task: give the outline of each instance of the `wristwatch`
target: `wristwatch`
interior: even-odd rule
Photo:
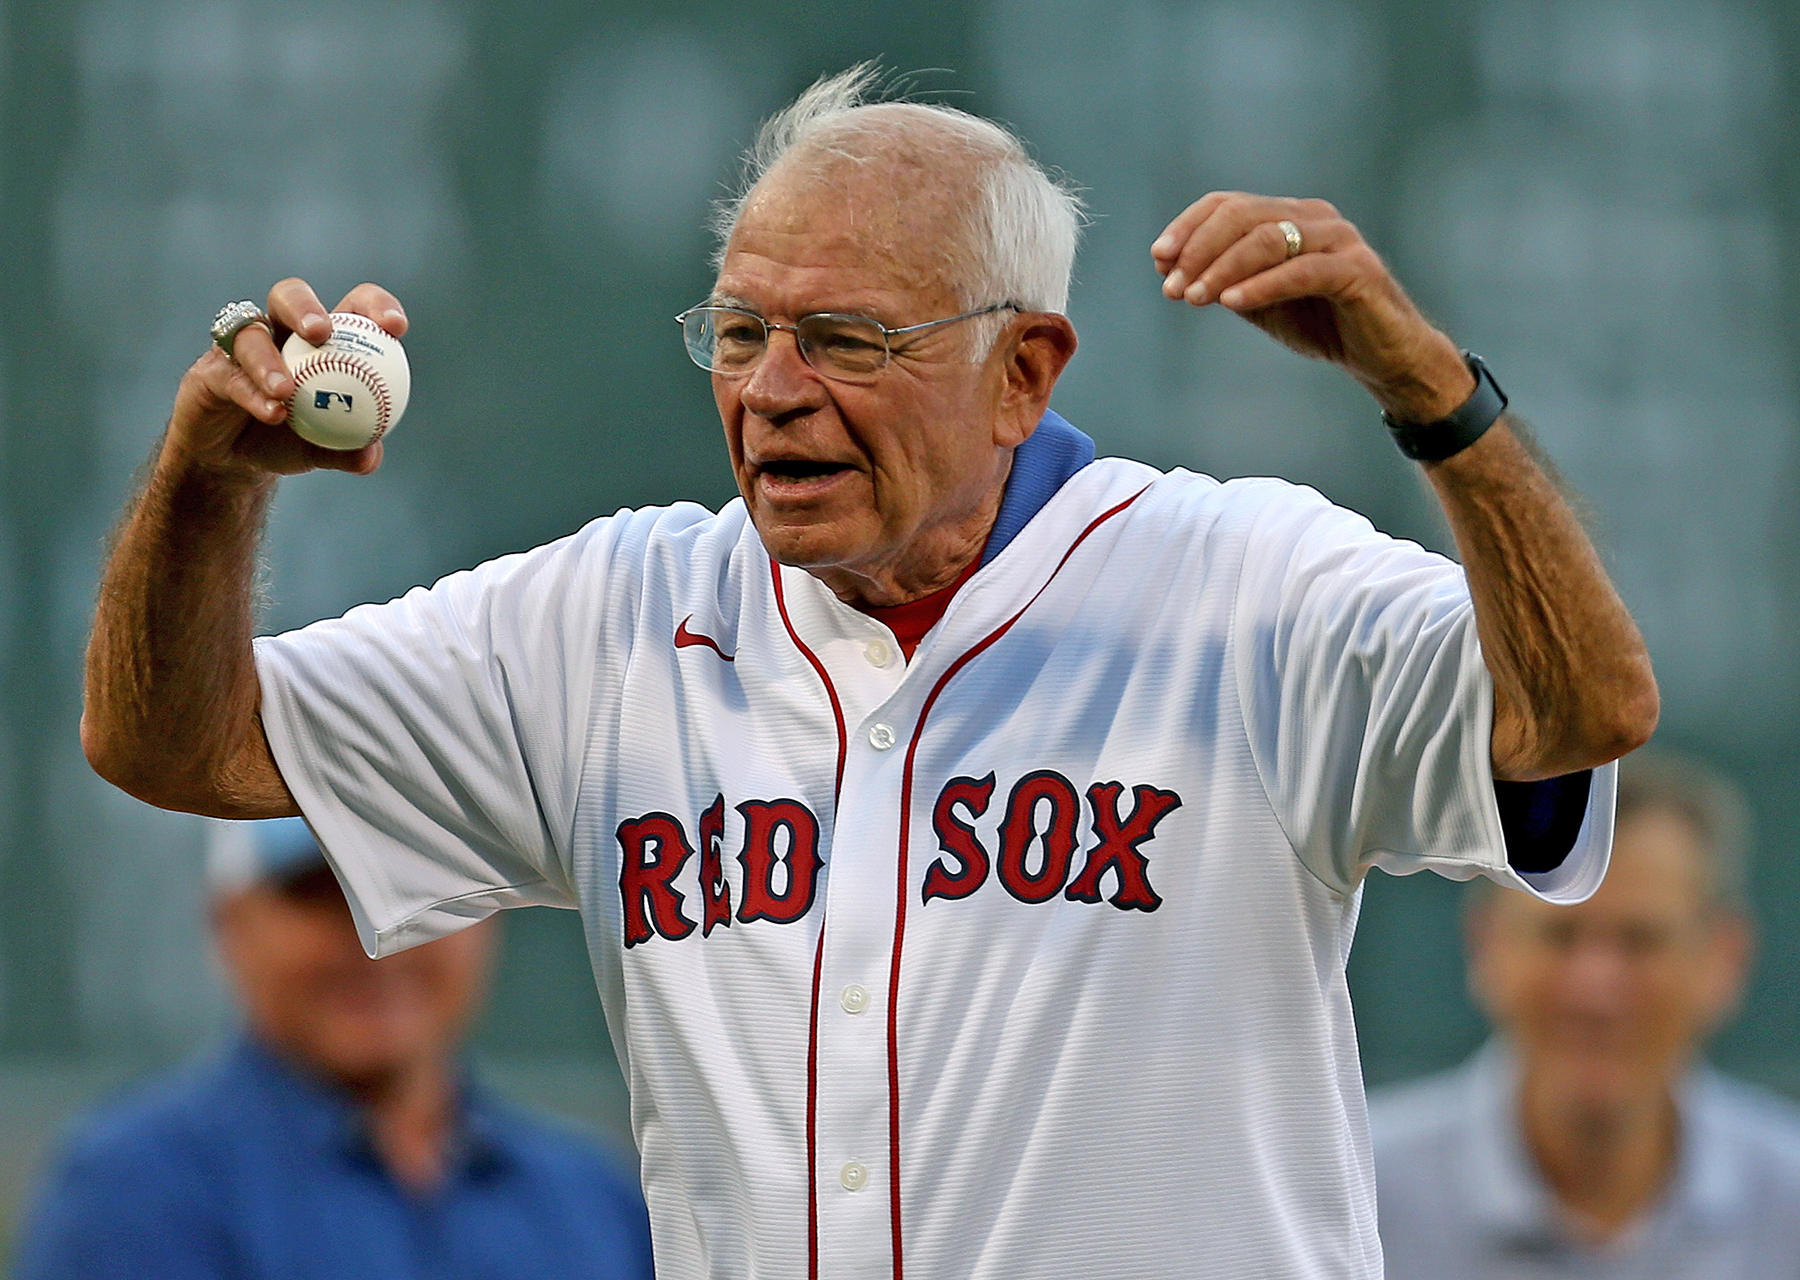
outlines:
[[[1475,381],[1474,391],[1463,404],[1446,417],[1426,424],[1401,424],[1384,411],[1381,418],[1402,453],[1414,461],[1431,462],[1444,460],[1474,444],[1498,419],[1507,407],[1508,399],[1480,357],[1466,350],[1461,353]]]

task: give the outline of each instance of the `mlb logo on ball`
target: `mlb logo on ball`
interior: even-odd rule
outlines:
[[[304,439],[323,448],[342,450],[362,449],[382,437],[404,411],[410,388],[410,373],[401,345],[366,316],[340,312],[330,315],[334,334],[323,346],[314,346],[296,333],[289,336],[281,354],[297,386],[289,405],[289,425]]]

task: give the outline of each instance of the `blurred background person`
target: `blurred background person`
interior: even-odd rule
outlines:
[[[1745,900],[1745,804],[1737,790],[1692,759],[1644,754],[1622,764],[1612,870],[1587,903],[1566,908],[1474,888],[1466,931],[1471,989],[1495,1028],[1492,1040],[1461,1068],[1371,1097],[1381,1234],[1390,1279],[1577,1276],[1699,1278],[1800,1276],[1800,1109],[1770,1093],[1723,1077],[1699,1061],[1705,1040],[1736,1007],[1749,969],[1753,941]]]
[[[485,994],[497,937],[490,921],[378,963],[363,955],[344,896],[302,819],[217,825],[207,871],[216,944],[242,1005],[245,1028],[231,1045],[88,1119],[53,1168],[26,1223],[15,1280],[67,1280],[331,1277],[646,1280],[652,1273],[647,1214],[634,1181],[582,1142],[523,1117],[472,1084],[459,1064],[459,1045]]]

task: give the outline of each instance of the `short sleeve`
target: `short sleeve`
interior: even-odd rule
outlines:
[[[569,869],[569,840],[596,681],[617,678],[628,658],[649,539],[660,525],[704,518],[711,514],[696,507],[618,513],[556,543],[455,574],[394,601],[255,642],[265,730],[281,773],[343,883],[365,947],[376,956],[455,931],[505,906],[577,906]]]
[[[1580,901],[1599,887],[1610,849],[1616,765],[1595,771],[1580,832],[1569,854],[1555,870],[1523,876],[1509,866],[1491,769],[1492,682],[1481,655],[1472,606],[1461,566],[1418,545],[1381,534],[1361,516],[1330,504],[1313,490],[1272,482],[1251,482],[1267,488],[1248,527],[1231,637],[1251,750],[1268,796],[1297,854],[1312,872],[1336,891],[1351,892],[1372,865],[1399,875],[1430,868],[1457,880],[1482,875],[1556,901]]]

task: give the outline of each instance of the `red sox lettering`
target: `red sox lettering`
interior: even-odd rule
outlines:
[[[736,806],[745,823],[745,848],[737,855],[745,873],[736,919],[746,922],[765,919],[784,924],[803,917],[812,905],[822,860],[818,848],[819,825],[814,814],[797,800],[781,799],[770,801],[751,800]],[[624,910],[625,946],[633,946],[658,936],[677,941],[692,932],[695,922],[684,913],[685,895],[672,884],[695,850],[679,820],[664,812],[655,812],[621,823],[617,833],[623,852],[620,885]],[[722,856],[724,800],[720,794],[697,821],[700,838],[700,890],[703,902],[703,938],[717,925],[729,926],[732,920],[730,887],[723,875]],[[785,867],[785,887],[776,890],[776,867]]]
[[[729,926],[732,914],[730,888],[724,877],[722,862],[722,848],[724,836],[724,798],[720,793],[700,818],[698,831],[700,843],[700,889],[704,904],[703,937],[710,935],[716,924]],[[626,844],[626,858],[628,865],[632,860],[631,845]],[[622,826],[620,838],[626,840]],[[633,935],[628,931],[628,946]]]
[[[621,875],[626,947],[645,941],[655,934],[674,940],[688,936],[695,924],[681,910],[685,896],[670,883],[695,852],[679,820],[665,812],[654,812],[621,824],[617,834],[625,853]]]
[[[1178,794],[1147,785],[1133,786],[1130,811],[1121,818],[1122,782],[1095,782],[1085,790],[1089,827],[1095,839],[1073,877],[1083,805],[1075,785],[1058,772],[1042,769],[1022,776],[1011,788],[996,831],[996,850],[992,855],[973,824],[988,812],[996,786],[995,775],[953,778],[943,788],[933,807],[933,826],[942,855],[928,866],[921,890],[922,901],[968,898],[993,877],[1021,903],[1045,903],[1059,896],[1074,902],[1108,903],[1120,910],[1154,911],[1163,903],[1149,879],[1149,860],[1144,851],[1161,820],[1183,803]],[[658,936],[672,941],[687,937],[696,927],[686,910],[686,895],[673,883],[697,851],[702,938],[734,921],[788,923],[804,918],[814,904],[821,867],[819,819],[805,805],[793,799],[749,800],[734,806],[743,819],[743,846],[736,856],[743,872],[734,916],[731,886],[724,874],[725,799],[721,793],[697,819],[697,847],[678,818],[660,810],[620,823],[617,834],[623,854],[620,877],[625,945],[630,948]],[[1114,887],[1109,897],[1101,886],[1110,871]]]
[[[1074,786],[1061,774],[1043,769],[1026,775],[1013,786],[999,830],[999,878],[1009,894],[1025,902],[1046,902],[1061,892],[1068,900],[1101,903],[1100,879],[1109,870],[1116,871],[1118,888],[1107,901],[1122,910],[1154,911],[1162,902],[1148,879],[1148,861],[1140,847],[1151,839],[1158,823],[1182,803],[1178,794],[1145,785],[1134,786],[1132,812],[1121,822],[1117,806],[1124,787],[1119,782],[1096,782],[1087,789],[1092,831],[1098,839],[1072,883],[1067,877],[1078,842],[1079,803]],[[934,826],[941,848],[961,869],[952,873],[942,856],[930,865],[922,889],[922,900],[965,897],[980,888],[989,875],[989,856],[972,826],[956,815],[959,807],[976,819],[986,812],[996,781],[992,773],[980,780],[959,776],[944,787],[934,809]],[[1041,866],[1034,874],[1028,865],[1032,842],[1041,844]],[[1039,814],[1046,814],[1042,831],[1038,830]]]
[[[744,871],[743,894],[736,919],[747,922],[761,918],[785,924],[803,917],[813,904],[819,868],[823,865],[818,849],[819,825],[813,813],[795,800],[752,801],[736,806],[745,820],[745,845],[738,857]],[[774,891],[777,840],[785,830],[786,854],[778,859],[786,865],[786,888],[781,894]]]
[[[1122,822],[1118,816],[1118,802],[1124,787],[1119,782],[1095,782],[1086,792],[1093,815],[1093,832],[1099,838],[1082,871],[1065,890],[1066,898],[1093,903],[1101,901],[1100,878],[1109,869],[1117,870],[1118,888],[1108,901],[1121,910],[1155,911],[1162,901],[1148,881],[1148,862],[1140,847],[1152,839],[1158,822],[1183,803],[1176,793],[1144,785],[1134,786],[1132,811]]]

